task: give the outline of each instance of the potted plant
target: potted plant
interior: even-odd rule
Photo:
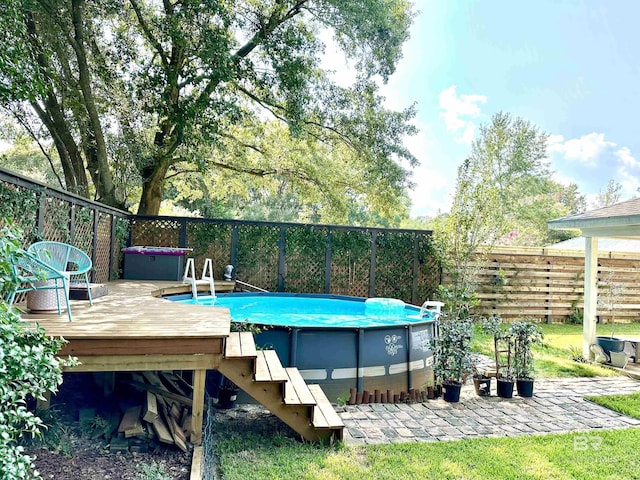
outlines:
[[[491,389],[491,377],[480,371],[476,367],[476,371],[473,375],[473,379],[475,391],[478,396],[489,396]]]
[[[511,354],[513,349],[513,338],[509,331],[505,328],[499,315],[494,314],[482,320],[482,327],[484,331],[492,336],[494,341],[494,349],[496,372],[497,396],[504,398],[512,398],[515,379],[513,371]]]
[[[449,402],[458,402],[462,385],[473,371],[473,363],[470,348],[474,328],[471,319],[467,316],[459,316],[453,313],[441,317],[438,324],[438,334],[433,341],[433,348],[435,361],[434,371],[437,382],[443,386],[445,400]]]
[[[529,321],[516,321],[511,324],[509,328],[509,333],[513,340],[513,365],[518,395],[522,397],[533,397],[534,373],[533,364],[532,345],[541,343],[543,336],[543,332],[537,324]]]

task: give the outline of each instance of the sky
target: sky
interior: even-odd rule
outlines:
[[[404,45],[403,56],[395,73],[381,89],[389,108],[402,109],[416,103],[417,115],[414,121],[421,133],[406,140],[406,144],[421,163],[412,173],[416,189],[411,192],[413,216],[434,215],[449,209],[455,188],[456,169],[469,153],[479,125],[489,122],[492,115],[501,111],[526,119],[549,135],[548,149],[550,166],[556,180],[565,184],[572,182],[591,200],[613,179],[623,185],[621,200],[633,197],[640,186],[640,123],[637,118],[640,107],[640,31],[636,23],[640,15],[640,2],[635,0],[540,0],[533,2],[498,0],[416,0],[417,15],[411,29],[411,39]]]

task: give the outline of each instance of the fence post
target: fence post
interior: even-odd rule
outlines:
[[[187,246],[187,220],[183,218],[180,221],[179,243],[178,247],[182,248],[186,248]]]
[[[417,305],[417,289],[418,285],[419,263],[419,257],[418,259],[419,248],[418,233],[414,233],[414,243],[413,262],[412,279],[411,302],[413,305]]]
[[[75,214],[76,208],[74,203],[70,203],[69,220],[69,242],[71,245],[75,245]]]
[[[238,235],[237,224],[232,224],[231,240],[231,244],[230,261],[234,268],[233,276],[235,280],[237,265],[237,259],[238,239]]]
[[[99,218],[99,214],[98,210],[94,208],[93,211],[93,229],[92,252],[91,257],[92,263],[94,267],[91,271],[90,279],[91,283],[96,281],[96,269],[95,269],[97,258],[98,238]]]
[[[332,255],[332,234],[331,229],[328,229],[327,232],[326,246],[325,255],[325,286],[324,288],[325,294],[329,294],[331,289],[331,277]]]
[[[284,292],[285,288],[285,254],[286,232],[286,228],[281,226],[281,234],[279,244],[278,272],[278,279],[277,292]]]
[[[37,214],[36,235],[38,240],[43,240],[45,224],[46,197],[45,191],[41,191],[38,195],[38,210]]]
[[[111,281],[113,279],[114,261],[114,249],[116,241],[116,230],[117,220],[114,214],[110,215],[111,219],[110,234],[109,260],[109,266],[108,281]]]
[[[375,289],[376,275],[375,276],[376,268],[376,264],[377,242],[378,230],[372,230],[371,233],[371,243],[370,241],[371,249],[370,265],[369,280],[369,290],[368,297],[375,297],[376,287]]]

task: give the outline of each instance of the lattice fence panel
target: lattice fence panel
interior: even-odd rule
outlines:
[[[101,213],[99,214],[96,245],[95,262],[93,266],[95,273],[95,282],[107,282],[109,279],[109,262],[110,254],[111,232],[111,215]]]
[[[94,210],[87,207],[76,206],[74,224],[74,245],[86,253],[91,257],[92,255],[94,231],[93,230],[93,226]]]
[[[237,279],[270,291],[276,291],[278,284],[278,267],[280,232],[280,227],[268,225],[240,225],[238,229],[238,240],[236,274]]]
[[[310,227],[288,227],[286,231],[285,278],[285,290],[289,292],[302,293],[324,293],[325,273],[325,261],[327,238],[327,229]]]
[[[112,250],[112,256],[113,268],[112,275],[110,280],[115,280],[122,278],[123,270],[122,272],[123,264],[123,254],[121,250],[125,247],[129,236],[129,232],[130,224],[128,218],[116,217],[115,226],[115,244]]]
[[[375,296],[400,299],[407,303],[411,303],[412,298],[414,247],[414,234],[402,232],[381,232],[377,234],[376,245]]]
[[[187,247],[194,249],[192,254],[195,259],[195,266],[197,274],[202,271],[205,258],[211,258],[213,262],[214,274],[214,278],[221,280],[225,265],[231,264],[231,253],[232,227],[228,224],[209,222],[189,222],[187,225]]]
[[[438,287],[441,282],[440,277],[440,267],[434,253],[431,236],[426,234],[422,234],[418,236],[418,247],[417,251],[418,261],[418,270],[416,290],[416,302],[419,306],[426,300],[434,300]]]
[[[22,230],[23,234],[23,245],[25,248],[34,241],[37,240],[37,216],[38,198],[36,193],[31,190],[4,182],[0,182],[0,218],[7,218],[12,220],[15,226]]]
[[[132,223],[132,245],[143,246],[172,247],[176,248],[179,247],[180,229],[180,221],[176,220],[161,218],[163,219],[134,219]]]
[[[332,251],[331,274],[331,284],[330,293],[362,297],[367,297],[369,292],[369,278],[371,247],[371,235],[369,231],[353,230],[332,231]]]
[[[47,197],[45,204],[44,219],[44,223],[42,231],[42,237],[44,240],[68,243],[70,239],[70,232],[69,228],[70,216],[70,204],[66,201],[51,197]]]

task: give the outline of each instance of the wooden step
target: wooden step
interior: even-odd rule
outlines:
[[[226,340],[225,349],[225,358],[256,358],[257,352],[253,335],[251,332],[230,332],[230,333]]]
[[[330,429],[336,429],[343,428],[344,425],[340,417],[336,412],[324,393],[321,387],[317,384],[308,385],[308,388],[312,394],[316,402],[316,405],[313,410],[312,425],[317,428]]]
[[[316,405],[316,402],[308,387],[297,368],[292,367],[290,368],[284,368],[289,380],[285,383],[284,396],[284,403],[288,405],[306,405],[311,406]]]
[[[275,350],[261,350],[257,352],[255,364],[255,382],[286,382],[288,378],[287,374],[280,361]]]

